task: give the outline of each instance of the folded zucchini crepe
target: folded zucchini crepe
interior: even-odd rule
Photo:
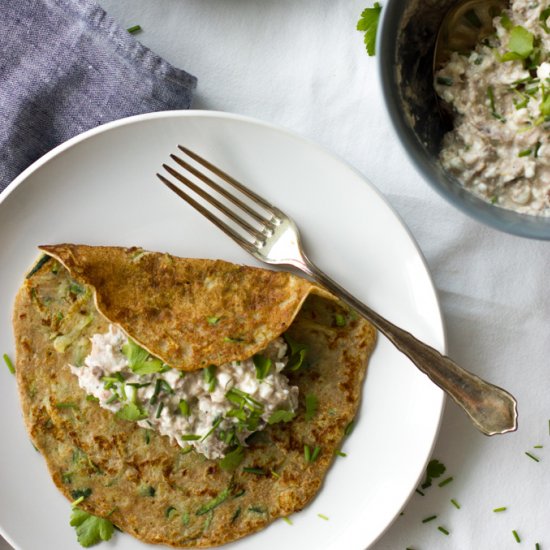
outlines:
[[[61,244],[39,247],[46,253],[30,272],[16,298],[14,312],[17,380],[24,417],[32,441],[45,458],[53,480],[67,498],[78,501],[80,510],[109,520],[120,529],[144,541],[182,547],[205,547],[227,543],[263,528],[272,521],[300,510],[314,497],[357,410],[368,359],[376,342],[374,329],[335,300],[327,291],[294,275],[211,260],[187,259],[136,249]]]

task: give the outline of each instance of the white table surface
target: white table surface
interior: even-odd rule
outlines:
[[[368,58],[355,24],[362,9],[372,2],[366,0],[100,0],[103,7],[126,27],[139,23],[144,28],[138,39],[174,64],[195,74],[200,80],[193,107],[227,111],[253,116],[288,128],[314,140],[334,151],[365,174],[386,196],[407,223],[425,255],[438,288],[446,322],[449,352],[460,364],[509,389],[519,400],[520,426],[518,433],[490,439],[477,433],[453,404],[448,403],[433,456],[444,462],[453,481],[441,489],[435,484],[422,496],[415,494],[394,524],[372,548],[376,550],[425,549],[461,550],[517,548],[511,530],[519,532],[522,548],[550,548],[550,432],[550,339],[548,335],[550,305],[548,245],[503,234],[481,225],[459,213],[428,188],[407,159],[390,126],[379,87],[375,59]],[[437,520],[423,524],[422,519],[437,513]],[[539,464],[525,455],[528,450],[540,458]],[[447,537],[436,529],[440,524],[451,532]],[[452,497],[462,505],[458,511],[449,501]],[[493,508],[507,506],[506,512],[494,513]],[[10,548],[0,539],[0,550]]]

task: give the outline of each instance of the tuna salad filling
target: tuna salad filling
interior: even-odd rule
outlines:
[[[444,168],[457,178],[464,187],[491,203],[526,214],[550,216],[550,27],[548,3],[529,0],[512,0],[510,7],[494,18],[495,34],[485,39],[468,55],[453,52],[449,60],[435,75],[435,88],[438,95],[454,109],[454,129],[445,135],[440,160]]]
[[[288,378],[281,372],[288,363],[288,347],[282,336],[276,339],[262,352],[247,360],[231,362],[217,367],[213,365],[200,370],[185,372],[171,368],[129,339],[121,329],[111,324],[107,333],[94,335],[91,339],[92,350],[85,358],[82,366],[70,366],[71,372],[78,377],[80,387],[103,407],[122,419],[137,422],[141,427],[158,431],[187,450],[196,450],[211,459],[222,458],[231,447],[245,444],[245,439],[252,433],[263,429],[269,424],[292,419],[298,406],[298,386],[290,386]]]

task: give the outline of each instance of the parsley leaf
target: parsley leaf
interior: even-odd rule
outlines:
[[[382,8],[378,2],[375,2],[373,8],[366,8],[362,13],[357,25],[357,30],[365,32],[364,40],[368,55],[373,56],[376,52],[375,48],[377,31],[380,15]]]
[[[288,370],[293,372],[299,370],[303,365],[306,356],[308,351],[308,346],[304,344],[300,344],[291,338],[286,334],[284,334],[284,338],[286,342],[290,349],[290,357],[286,367]]]
[[[84,547],[89,547],[104,541],[110,540],[114,531],[114,526],[110,521],[90,514],[76,507],[72,511],[70,521],[70,525],[75,527],[78,542]]]
[[[424,490],[432,485],[432,480],[441,476],[446,470],[445,465],[440,462],[436,459],[432,459],[428,464],[426,470],[426,478],[421,486]]]
[[[271,359],[259,354],[255,354],[253,357],[253,362],[255,366],[256,370],[257,378],[258,380],[262,380],[269,374],[272,364]]]
[[[509,51],[502,56],[502,61],[519,60],[527,59],[533,51],[534,47],[534,35],[522,26],[516,26],[511,29],[508,47]]]
[[[148,415],[140,406],[133,402],[129,402],[122,407],[116,414],[117,418],[124,420],[133,421],[137,421],[142,420],[148,417]]]
[[[129,338],[128,342],[122,346],[122,352],[128,359],[129,366],[134,373],[140,375],[166,371],[166,367],[161,360],[151,356],[148,351],[141,347]]]
[[[268,420],[268,424],[273,424],[281,422],[289,422],[295,417],[295,413],[291,411],[283,410],[278,410],[271,414]]]

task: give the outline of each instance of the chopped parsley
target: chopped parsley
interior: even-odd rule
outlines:
[[[431,486],[433,479],[438,478],[446,471],[445,465],[440,462],[436,459],[432,459],[428,464],[426,468],[426,477],[424,481],[421,486],[422,489],[425,489]]]
[[[129,402],[124,405],[121,409],[116,412],[116,417],[123,420],[132,421],[137,421],[145,419],[149,416],[140,406],[135,403]]]
[[[365,33],[364,40],[368,55],[370,56],[374,56],[376,52],[376,38],[380,15],[382,8],[379,2],[375,2],[372,8],[366,8],[361,14],[361,16],[357,24],[357,30]]]
[[[256,369],[257,380],[262,380],[267,377],[271,369],[272,364],[272,360],[260,354],[255,354],[253,357],[253,362]]]
[[[85,548],[92,546],[101,542],[110,540],[114,531],[114,526],[109,520],[95,516],[77,507],[73,507],[70,520],[70,525],[74,527],[77,535],[78,542]]]
[[[523,60],[527,59],[533,52],[534,46],[534,35],[522,26],[515,26],[510,31],[508,46],[508,50],[502,57],[502,61]]]

